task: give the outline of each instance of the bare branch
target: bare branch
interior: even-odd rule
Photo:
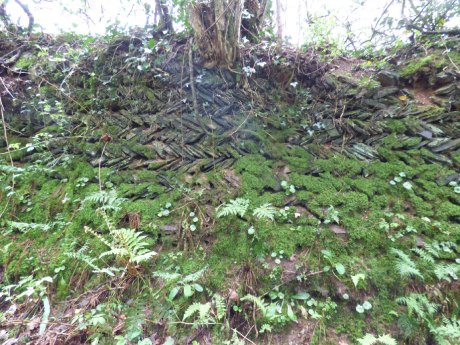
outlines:
[[[29,22],[27,30],[29,36],[32,31],[35,20],[34,17],[29,9],[29,7],[20,0],[15,0],[15,1],[21,8],[28,17],[29,21]]]

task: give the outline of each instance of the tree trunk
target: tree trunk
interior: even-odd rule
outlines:
[[[174,32],[173,23],[168,6],[165,0],[156,0],[156,10],[155,14],[159,16],[159,21],[158,25],[159,31],[167,30],[170,34]]]
[[[281,17],[282,8],[281,4],[281,0],[275,0],[276,2],[276,17],[277,37],[277,42],[280,47],[282,45],[283,35],[283,25]]]
[[[248,38],[252,42],[257,42],[259,39],[259,31],[263,28],[268,6],[269,0],[246,0],[244,4],[244,9],[247,17],[243,16],[242,23],[242,35]]]
[[[189,21],[195,33],[199,49],[205,61],[207,67],[219,66],[220,67],[228,67],[233,65],[239,57],[239,46],[241,27],[243,4],[243,0],[212,0],[206,3],[193,3],[189,5]]]

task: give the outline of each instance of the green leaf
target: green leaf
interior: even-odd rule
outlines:
[[[148,43],[148,48],[153,49],[155,47],[156,43],[156,42],[153,38],[149,40]]]
[[[289,318],[290,319],[295,322],[297,321],[297,318],[295,314],[292,309],[292,308],[288,303],[287,308],[287,314]]]
[[[187,297],[187,298],[192,296],[194,292],[194,289],[193,291],[192,286],[187,284],[188,285],[184,285],[184,296]]]
[[[363,306],[359,304],[357,305],[356,306],[356,311],[361,314],[365,312],[365,310]]]
[[[356,288],[357,286],[358,285],[360,280],[365,280],[365,274],[359,273],[360,274],[352,275],[351,278],[353,283]]]
[[[44,309],[43,315],[40,324],[39,331],[39,335],[41,335],[45,333],[46,327],[48,323],[50,312],[50,305],[48,297],[44,296],[42,300]]]
[[[309,293],[305,292],[300,292],[292,296],[293,299],[300,300],[305,300],[309,299],[310,295]]]
[[[339,263],[338,262],[335,266],[335,268],[339,275],[341,275],[345,274],[345,268],[343,264]]]
[[[357,340],[360,345],[372,345],[376,343],[377,342],[377,338],[373,335],[368,333],[362,338]]]
[[[168,298],[169,300],[173,300],[176,296],[180,290],[180,288],[178,287],[174,287],[169,294]]]
[[[378,339],[379,342],[385,345],[397,345],[397,341],[394,338],[387,334],[380,336]]]
[[[195,290],[199,292],[203,292],[203,287],[199,284],[195,283],[193,286]]]

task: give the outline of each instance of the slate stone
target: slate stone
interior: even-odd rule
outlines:
[[[433,137],[433,133],[427,130],[425,130],[421,132],[420,131],[419,135],[426,139],[432,139]]]
[[[346,229],[341,226],[337,224],[329,224],[329,228],[334,234],[341,235],[347,234],[347,233]]]
[[[390,71],[386,70],[382,70],[384,71],[380,71],[377,75],[377,79],[383,87],[388,87],[395,86],[399,85],[399,75],[395,72]]]

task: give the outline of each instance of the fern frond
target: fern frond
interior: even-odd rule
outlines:
[[[189,318],[193,315],[197,313],[199,318],[198,321],[199,324],[209,323],[209,317],[211,308],[211,304],[209,302],[204,304],[198,303],[194,303],[189,306],[184,313],[183,320],[183,321]]]
[[[119,211],[121,205],[126,199],[118,197],[116,191],[112,190],[108,191],[99,191],[92,193],[86,197],[83,201],[83,203],[95,203],[100,205],[100,209],[105,210]]]
[[[145,323],[145,319],[143,316],[143,308],[140,302],[135,304],[135,305],[127,310],[126,315],[127,315],[124,326],[124,332],[128,340],[132,341],[136,340],[143,335],[144,331],[143,327]]]
[[[213,300],[214,298],[214,303],[216,310],[216,316],[217,320],[222,320],[226,314],[227,312],[227,307],[224,298],[218,294],[215,294]]]
[[[443,315],[442,325],[434,328],[431,331],[434,335],[439,344],[443,344],[443,343],[447,344],[451,344],[445,339],[451,340],[453,345],[460,343],[460,321],[455,318],[448,319]]]
[[[21,222],[9,221],[8,223],[13,230],[17,230],[22,232],[25,233],[30,230],[39,230],[44,232],[48,232],[48,231],[57,229],[61,229],[67,225],[67,223],[58,221],[46,223],[31,223]]]
[[[402,251],[398,249],[392,248],[391,253],[395,254],[397,257],[395,265],[397,269],[399,274],[404,277],[411,276],[416,276],[423,280],[424,278],[420,271],[416,266],[416,265],[409,256]]]
[[[115,241],[111,247],[111,251],[106,253],[112,252],[112,254],[116,256],[127,257],[131,263],[139,264],[139,263],[147,261],[157,254],[156,252],[146,249],[148,243],[143,240],[147,237],[141,233],[136,231],[133,229],[119,229],[111,231]],[[106,255],[104,252],[101,256]]]
[[[181,275],[178,273],[160,272],[155,272],[154,271],[153,276],[161,279],[168,283],[172,282],[177,281],[180,279]]]
[[[260,206],[253,211],[253,216],[257,217],[259,219],[268,219],[274,222],[274,218],[278,210],[269,203],[267,203]]]
[[[440,243],[436,241],[431,242],[433,243],[429,243],[425,244],[424,249],[434,257],[437,258],[439,258],[442,251]]]
[[[231,215],[237,215],[241,217],[242,219],[246,213],[249,206],[249,200],[241,198],[236,198],[238,199],[231,200],[227,203],[225,203],[217,207],[216,212],[217,210],[217,217],[222,218],[220,217],[225,217]]]
[[[460,269],[460,265],[456,264],[450,264],[440,263],[435,265],[434,269],[434,273],[436,276],[438,280],[445,280],[449,282],[452,282],[452,280],[456,280],[458,279],[458,275],[457,275]]]
[[[413,248],[412,251],[416,253],[422,260],[428,263],[434,264],[435,263],[435,259],[434,258],[429,252],[423,249],[417,248]]]
[[[198,281],[204,274],[208,268],[208,266],[205,266],[204,268],[196,272],[186,275],[181,281],[184,283],[190,283]]]
[[[425,294],[421,294],[413,293],[408,296],[404,296],[396,299],[397,303],[406,305],[408,309],[408,315],[410,316],[414,315],[414,314],[420,318],[425,319],[426,317],[434,315],[438,309],[439,305],[430,301]]]
[[[360,345],[372,345],[376,343],[377,342],[377,338],[373,335],[368,333],[362,338],[357,340]]]
[[[88,251],[88,246],[84,245],[84,246],[80,248],[77,252],[66,252],[65,255],[70,258],[80,260],[84,262],[90,267],[95,270],[99,270],[100,268],[95,264],[96,258],[90,256],[85,253]]]
[[[371,345],[375,344],[392,345],[397,345],[397,341],[394,338],[387,334],[383,335],[379,337],[378,338],[373,335],[368,333],[363,338],[359,339],[358,340],[359,344],[362,345]]]
[[[267,305],[261,297],[249,294],[240,299],[243,301],[249,301],[251,302],[260,310],[263,315],[266,315],[268,306]]]
[[[112,242],[110,242],[89,227],[85,226],[85,232],[91,233],[103,243],[111,249],[100,254],[99,258],[102,258],[106,256],[115,256],[121,258],[127,258],[130,263],[140,264],[141,263],[147,261],[157,254],[156,252],[147,249],[148,243],[143,240],[147,237],[133,229],[115,229],[110,231],[110,235],[112,236]]]
[[[378,342],[385,345],[397,345],[397,342],[394,338],[387,334],[386,334],[384,335],[383,335],[378,338]]]

